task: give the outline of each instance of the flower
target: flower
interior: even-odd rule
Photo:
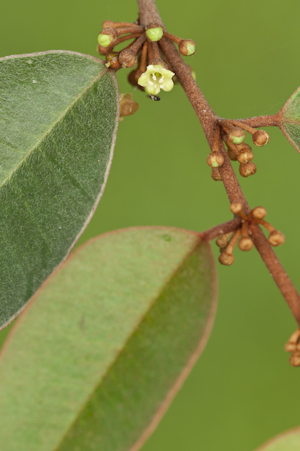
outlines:
[[[161,89],[165,91],[171,91],[174,85],[172,78],[175,74],[171,71],[166,69],[160,64],[156,65],[151,65],[147,66],[147,71],[142,74],[139,78],[137,82],[140,86],[144,87],[146,92],[150,95],[157,95]]]

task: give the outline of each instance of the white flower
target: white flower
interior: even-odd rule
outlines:
[[[174,85],[172,78],[175,74],[171,71],[166,69],[160,64],[156,65],[151,65],[147,66],[147,71],[142,74],[139,78],[137,82],[140,86],[144,87],[147,94],[152,95],[157,95],[161,89],[165,91],[171,91]]]

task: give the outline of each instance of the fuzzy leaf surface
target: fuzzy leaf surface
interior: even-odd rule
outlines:
[[[280,113],[280,121],[279,125],[282,131],[289,141],[300,154],[300,86],[293,94],[286,103],[282,109]]]
[[[42,286],[14,327],[2,351],[0,363],[0,449],[11,451],[27,450],[34,451],[126,451],[139,449],[159,420],[204,347],[211,329],[216,306],[216,280],[214,264],[209,244],[201,241],[198,234],[182,230],[163,227],[146,227],[127,229],[103,235],[90,241],[73,254]]]
[[[264,445],[255,451],[299,451],[300,447],[300,429],[297,428],[283,433],[274,438],[269,441]]]
[[[103,192],[111,162],[118,119],[118,91],[114,75],[108,72],[100,60],[83,54],[61,51],[12,56],[0,59],[0,201],[1,205],[0,228],[0,329],[16,316],[42,283],[67,255],[89,220]]]

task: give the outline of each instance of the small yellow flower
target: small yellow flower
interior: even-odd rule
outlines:
[[[147,71],[142,74],[139,78],[137,82],[140,86],[144,87],[147,94],[152,95],[157,95],[161,89],[165,91],[171,91],[174,85],[172,78],[175,74],[171,71],[166,69],[160,64],[156,65],[151,65],[147,66]]]

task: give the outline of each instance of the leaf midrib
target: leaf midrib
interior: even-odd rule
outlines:
[[[144,314],[140,318],[137,325],[128,336],[120,350],[115,354],[114,358],[109,365],[106,370],[103,374],[101,378],[93,388],[90,393],[81,407],[78,411],[73,421],[71,422],[69,427],[64,434],[62,438],[58,444],[52,451],[59,451],[64,442],[65,438],[72,429],[86,407],[88,403],[92,398],[95,392],[103,383],[105,379],[132,338],[140,328],[148,314],[152,310],[156,303],[172,280],[186,261],[196,250],[200,245],[200,244],[206,242],[199,235],[198,238],[195,242],[192,249],[189,250],[183,257],[179,264],[175,267],[173,272],[166,280],[164,284],[154,297],[148,308]],[[90,243],[88,241],[86,244]]]
[[[21,166],[29,157],[39,146],[43,141],[51,132],[56,126],[56,125],[60,123],[66,115],[80,99],[96,82],[100,80],[103,75],[108,72],[103,66],[103,69],[91,82],[74,100],[60,115],[57,120],[53,122],[50,128],[46,131],[32,148],[28,150],[28,151],[22,158],[14,168],[6,177],[0,184],[0,189],[7,183],[9,182],[11,178],[17,171]],[[95,61],[101,69],[102,64]]]

